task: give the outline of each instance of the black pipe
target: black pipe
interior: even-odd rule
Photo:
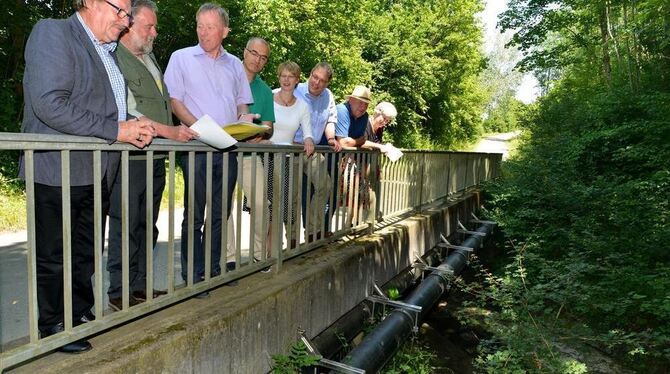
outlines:
[[[375,373],[384,366],[411,333],[415,324],[415,315],[410,311],[399,309],[395,309],[371,332],[366,336],[364,340],[345,357],[343,363],[356,368],[363,369],[368,373]],[[438,266],[439,270],[434,271],[402,302],[422,307],[422,311],[418,317],[419,322],[431,310],[433,306],[440,298],[442,294],[449,286],[450,272],[453,271],[453,275],[458,275],[467,264],[468,252],[462,249],[455,249],[442,264]],[[485,236],[476,234],[469,237],[461,246],[477,249],[483,242]],[[493,224],[484,224],[475,231],[489,235],[493,228]]]
[[[312,343],[323,357],[331,358],[337,354],[349,344],[363,329],[366,323],[371,318],[371,303],[366,300],[352,309],[336,321],[328,328],[312,339]],[[401,294],[414,285],[420,276],[420,272],[413,269],[402,272],[381,287],[385,291],[395,287]],[[437,265],[440,258],[437,252],[433,251],[423,259],[432,266]]]

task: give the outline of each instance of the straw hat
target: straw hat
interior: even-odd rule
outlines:
[[[370,89],[364,86],[360,85],[359,85],[354,88],[354,89],[351,95],[347,95],[348,99],[352,97],[359,100],[369,104],[371,101],[371,94]]]

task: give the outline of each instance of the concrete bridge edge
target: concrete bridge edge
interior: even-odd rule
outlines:
[[[382,285],[412,263],[416,255],[422,255],[438,243],[440,232],[447,236],[455,231],[458,219],[465,222],[480,205],[480,193],[473,192],[444,204],[425,210],[375,232],[345,243],[335,243],[285,263],[280,273],[255,273],[241,280],[236,287],[221,287],[212,291],[208,300],[191,299],[92,338],[93,350],[80,355],[50,354],[7,372],[16,373],[261,373],[270,371],[269,355],[284,354],[297,339],[297,328],[303,328],[311,338],[326,328],[367,296],[374,281]]]

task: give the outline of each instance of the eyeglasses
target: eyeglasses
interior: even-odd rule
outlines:
[[[387,126],[385,125],[389,125],[392,121],[393,123],[394,118],[387,117],[383,115],[382,116],[382,125]]]
[[[105,2],[117,11],[116,14],[119,19],[123,19],[127,17],[129,21],[129,25],[133,23],[133,16],[123,9],[119,7],[107,0],[104,0]]]
[[[253,49],[245,48],[252,56],[256,58],[265,63],[266,62],[268,61],[268,56],[262,55]]]

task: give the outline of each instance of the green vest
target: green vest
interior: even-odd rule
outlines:
[[[116,51],[119,67],[124,77],[127,87],[134,95],[137,105],[137,110],[152,120],[167,125],[172,125],[172,114],[169,94],[163,80],[162,73],[160,79],[163,86],[163,94],[158,88],[152,75],[145,65],[125,47],[122,43],[119,43]],[[154,63],[158,66],[153,52],[150,56]]]

